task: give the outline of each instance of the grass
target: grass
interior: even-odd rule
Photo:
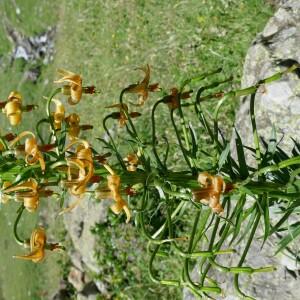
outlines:
[[[70,107],[70,111],[80,112],[82,123],[89,123],[95,126],[92,133],[87,134],[88,138],[100,137],[104,133],[101,124],[102,116],[109,112],[103,107],[118,101],[119,90],[131,83],[142,79],[141,71],[133,71],[137,67],[149,63],[152,67],[152,82],[158,82],[166,90],[177,85],[188,76],[223,67],[224,77],[234,74],[233,86],[239,86],[245,54],[257,32],[261,31],[264,25],[272,13],[271,7],[262,0],[233,0],[229,1],[217,0],[162,1],[150,0],[105,1],[85,0],[61,1],[31,0],[1,1],[0,6],[0,18],[26,35],[32,35],[44,31],[49,25],[57,25],[56,55],[53,64],[42,67],[42,74],[36,85],[24,80],[24,72],[33,66],[19,59],[10,66],[9,57],[12,46],[6,36],[4,26],[0,26],[0,63],[1,67],[0,80],[0,98],[4,100],[11,90],[17,89],[23,94],[25,104],[36,103],[41,105],[36,113],[24,116],[24,122],[19,130],[31,127],[36,117],[44,113],[42,95],[48,95],[52,88],[51,83],[55,76],[55,68],[62,67],[83,74],[85,84],[95,84],[103,92],[96,96],[86,96],[77,107]],[[49,278],[54,278],[58,281],[60,275],[52,257],[40,266],[10,260],[11,255],[18,252],[11,239],[11,225],[7,225],[14,215],[15,207],[3,207],[0,211],[0,231],[7,249],[2,248],[0,257],[2,290],[4,299],[35,299],[25,293],[29,290],[36,300],[42,298],[40,292],[49,286]],[[222,121],[229,126],[233,121],[236,102],[232,101],[223,108]],[[130,274],[131,279],[127,284],[140,283],[152,285],[147,276],[143,276],[143,281],[134,278],[136,273],[131,271],[136,267],[133,262],[123,276]],[[149,115],[149,108],[155,99],[155,95],[150,97],[148,105],[141,109],[144,116]],[[149,130],[149,124],[140,122],[140,129],[146,140]],[[36,217],[23,223],[27,232],[37,221]],[[170,295],[166,290],[160,294],[156,289],[151,292],[166,300]],[[146,265],[146,254],[137,263],[140,269]],[[110,237],[110,228],[104,228],[101,233],[102,237]],[[7,126],[7,121],[1,118],[0,125],[8,131],[12,129]],[[158,118],[158,127],[165,128],[164,120]],[[115,236],[121,235],[122,230],[115,226]],[[180,291],[176,290],[172,297],[180,299]],[[105,245],[105,239],[102,245],[99,241],[99,249]],[[16,15],[17,6],[21,13]],[[128,249],[134,253],[139,250]],[[105,259],[100,262],[105,265]],[[130,296],[135,297],[130,290]]]

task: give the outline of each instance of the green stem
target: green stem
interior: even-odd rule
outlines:
[[[152,109],[151,117],[152,129],[152,147],[154,155],[158,163],[158,164],[162,170],[166,170],[167,169],[166,165],[163,164],[159,157],[158,152],[157,154],[156,143],[157,145],[156,137],[156,133],[155,118],[155,114],[156,108],[157,108],[159,104],[163,103],[163,99],[158,101],[154,104],[154,105]]]
[[[17,217],[14,223],[13,230],[14,235],[15,239],[18,244],[23,246],[25,244],[26,240],[20,238],[17,231],[18,224],[24,211],[25,207],[23,204],[19,207],[19,208],[17,212]]]
[[[188,156],[186,155],[186,151],[187,151],[184,147],[182,143],[180,134],[177,128],[174,118],[174,110],[171,110],[170,114],[171,118],[171,121],[176,134],[176,136],[184,158],[187,164],[192,171],[192,172],[194,171]]]
[[[254,224],[253,224],[251,232],[246,245],[243,252],[239,262],[237,267],[241,267],[245,260],[246,256],[248,252],[253,239],[260,220],[260,217],[261,215],[258,209],[257,208],[256,214],[256,218]],[[253,299],[253,298],[248,296],[244,293],[241,290],[239,286],[239,274],[235,274],[234,277],[234,286],[239,295],[246,298],[247,299]]]

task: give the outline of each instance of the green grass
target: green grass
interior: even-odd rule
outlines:
[[[24,114],[24,121],[19,131],[32,127],[34,121],[44,113],[42,96],[47,94],[55,87],[50,84],[56,76],[55,68],[64,68],[82,74],[86,85],[95,84],[103,92],[99,95],[85,96],[77,107],[68,107],[68,112],[79,111],[83,123],[92,123],[95,127],[93,132],[85,135],[90,138],[100,137],[103,133],[101,122],[102,118],[108,111],[104,106],[117,102],[119,93],[122,88],[141,79],[143,75],[140,71],[133,71],[137,67],[149,63],[152,67],[152,82],[158,82],[166,90],[179,85],[180,81],[189,76],[222,67],[224,71],[224,77],[234,74],[233,87],[239,85],[244,58],[247,50],[256,34],[261,30],[272,13],[272,8],[261,0],[233,0],[229,1],[217,0],[162,1],[148,0],[109,1],[97,0],[50,1],[44,0],[16,0],[16,5],[20,8],[21,14],[17,16],[14,1],[1,1],[0,6],[0,15],[3,20],[26,35],[30,35],[44,31],[50,25],[57,25],[56,50],[55,61],[49,66],[42,66],[42,75],[36,84],[25,81],[23,73],[33,65],[24,64],[22,60],[15,61],[13,65],[9,66],[9,55],[12,46],[6,36],[3,22],[0,27],[0,55],[1,59],[0,86],[0,99],[4,100],[11,90],[18,90],[24,95],[24,104],[37,103],[40,107],[35,114]],[[15,207],[5,207],[0,209],[0,231],[6,246],[1,251],[0,261],[1,269],[2,294],[5,299],[34,299],[26,294],[28,290],[38,299],[40,292],[48,288],[50,275],[59,280],[59,272],[52,257],[43,265],[35,265],[12,260],[10,256],[18,252],[11,237],[11,226],[6,224],[13,219]],[[136,264],[131,263],[128,271],[124,271],[124,279],[129,273],[131,280],[127,283],[150,284],[146,274],[142,276],[143,282],[135,277],[135,268],[146,269],[147,258],[145,253]],[[233,121],[236,101],[226,104],[222,112],[221,120],[228,128]],[[166,299],[172,293],[174,298],[179,299],[180,291],[161,291],[154,287],[153,293],[159,295],[161,299]],[[157,98],[152,94],[142,111],[145,120],[149,116],[150,108]],[[148,138],[149,124],[141,119],[138,123],[143,137]],[[37,221],[35,216],[31,221],[24,223],[24,230],[29,230]],[[4,132],[11,130],[2,116],[0,124]],[[103,228],[101,234],[109,237],[110,229]],[[163,119],[158,117],[158,126],[163,128]],[[120,236],[123,232],[116,227],[116,236]],[[131,94],[130,98],[133,102],[136,98]],[[135,253],[141,250],[127,249]],[[106,264],[105,258],[100,263]],[[129,290],[133,298],[134,293]]]

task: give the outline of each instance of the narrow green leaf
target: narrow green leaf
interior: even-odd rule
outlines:
[[[279,243],[279,248],[276,250],[275,255],[284,249],[293,241],[300,235],[300,225],[298,225],[298,226],[292,229],[289,234],[282,239],[281,240]]]
[[[264,205],[263,209],[264,213],[264,237],[263,242],[261,247],[262,249],[266,241],[270,234],[270,224],[269,207],[269,199],[268,195],[265,195],[264,198]]]
[[[238,158],[240,175],[241,175],[242,179],[244,179],[248,177],[249,176],[248,167],[246,162],[244,149],[241,138],[237,130],[235,128],[236,138],[235,140],[237,153]]]
[[[219,171],[225,163],[229,154],[230,150],[230,144],[228,143],[225,148],[222,152],[221,154],[218,162],[218,165]]]
[[[276,150],[277,142],[277,138],[275,126],[276,125],[272,124],[272,129],[271,136],[269,140],[268,147],[268,152],[272,154],[274,154]]]

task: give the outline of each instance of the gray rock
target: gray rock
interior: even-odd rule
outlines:
[[[108,207],[109,203],[106,201],[97,201],[91,200],[89,196],[84,196],[80,204],[70,212],[64,215],[64,222],[73,243],[74,248],[77,253],[77,258],[73,258],[78,261],[77,262],[81,260],[84,266],[89,270],[93,272],[98,273],[101,271],[98,265],[93,251],[96,247],[96,236],[91,233],[91,228],[97,223],[101,223],[105,222],[107,215]],[[76,201],[72,196],[69,202]],[[79,258],[78,254],[79,254],[81,258]]]
[[[49,299],[54,300],[69,300],[71,296],[68,290],[67,289],[67,282],[63,280],[62,279],[59,285],[58,290],[52,297],[51,295]]]
[[[8,38],[9,38],[13,45],[13,51],[11,55],[11,64],[16,59],[21,58],[28,62],[36,63],[42,61],[43,64],[49,64],[53,59],[55,50],[54,45],[54,41],[56,29],[53,27],[48,28],[46,31],[35,36],[27,37],[13,28],[10,24],[6,23],[5,26]]]
[[[83,272],[74,267],[71,267],[68,276],[68,282],[70,282],[77,291],[82,291],[85,285],[85,281],[84,274]]]
[[[99,299],[100,294],[96,286],[93,282],[91,282],[86,285],[81,293],[77,294],[77,300],[95,300]]]
[[[242,83],[242,87],[248,87],[269,76],[293,64],[300,62],[300,2],[297,0],[284,1],[284,2],[275,15],[268,23],[262,33],[258,36],[249,50],[246,58]],[[300,85],[299,74],[292,74],[284,75],[282,79],[266,85],[261,88],[256,95],[255,104],[256,119],[259,135],[263,137],[267,140],[270,138],[273,124],[275,125],[278,138],[284,137],[280,145],[284,150],[289,152],[293,146],[292,137],[299,140],[300,118]],[[251,126],[249,114],[249,97],[245,97],[242,101],[240,109],[237,113],[236,126],[246,145],[253,146],[253,138],[251,134]],[[248,153],[248,159],[252,156]]]

